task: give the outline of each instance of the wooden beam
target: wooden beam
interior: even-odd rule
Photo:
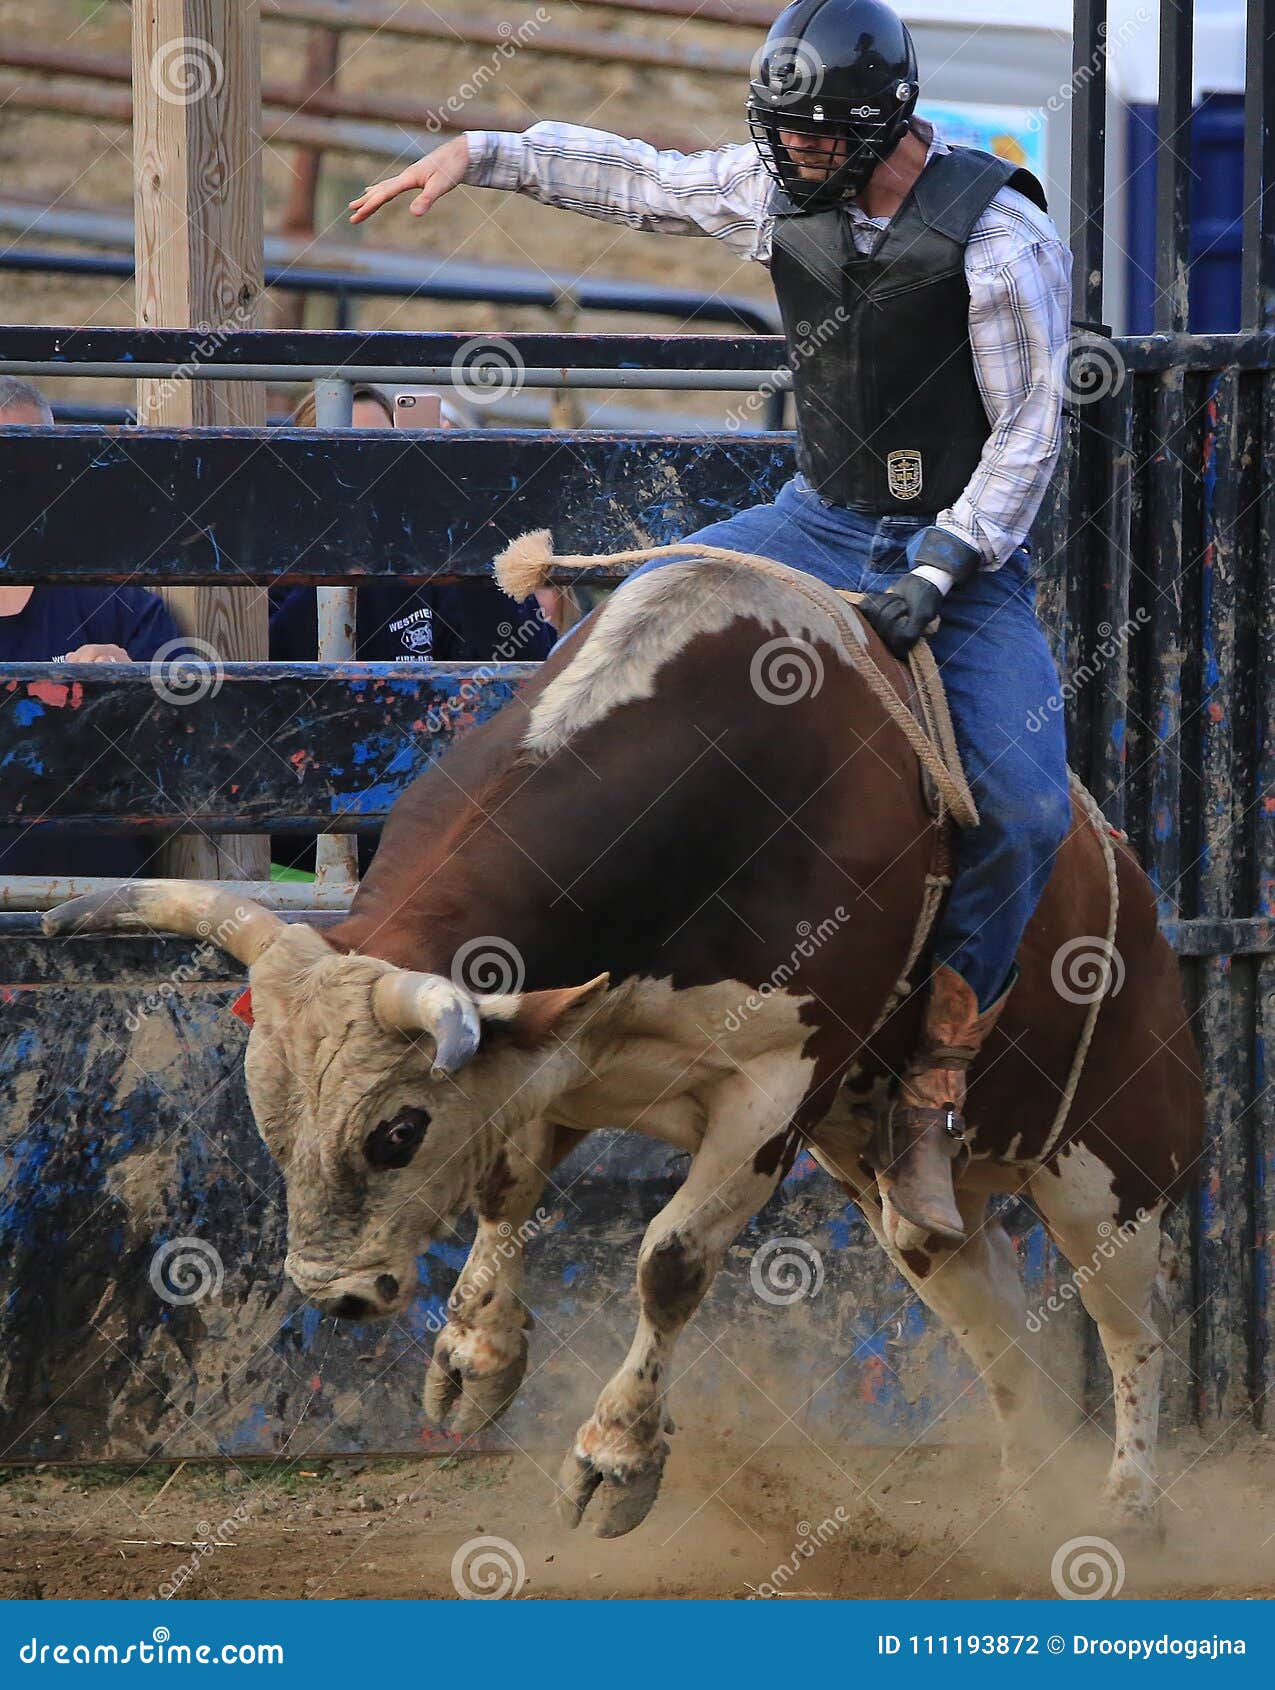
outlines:
[[[265,138],[271,142],[340,147],[344,150],[418,156],[441,134],[525,127],[530,120],[525,103],[517,112],[472,100],[457,101],[343,93],[323,86],[299,103],[295,87],[276,82],[261,84],[260,97],[264,105]],[[22,78],[5,88],[6,106],[129,121],[129,105],[121,90],[131,81],[131,63],[122,57],[73,49],[32,45],[14,37],[0,36],[0,66],[66,78],[82,78],[89,86],[63,81],[41,85]],[[688,152],[710,144],[703,134],[664,129],[657,120],[656,125],[640,124],[640,136],[660,148]],[[121,85],[118,94],[94,87],[95,82]]]
[[[751,63],[750,51],[739,48],[711,48],[676,37],[668,40],[625,35],[614,29],[591,31],[538,27],[534,16],[511,30],[506,20],[495,22],[432,9],[408,9],[398,0],[263,0],[264,21],[305,24],[400,38],[492,47],[500,54],[500,63],[523,52],[603,63],[748,77]]]
[[[782,0],[574,0],[574,4],[601,6],[612,12],[678,18],[697,23],[717,23],[767,32],[782,8]]]
[[[137,323],[142,327],[198,327],[213,337],[261,326],[264,268],[260,115],[260,16],[258,0],[134,0],[132,52]],[[266,596],[255,586],[166,588],[169,604],[185,631],[206,644],[219,661],[265,659],[268,641]],[[169,380],[137,383],[138,422],[151,427],[265,425],[265,392],[259,384]],[[268,875],[268,842],[230,838],[218,843],[197,839],[174,843],[168,871],[199,878],[260,879]]]
[[[422,138],[419,146],[403,128],[395,125],[307,115],[268,106],[263,111],[264,140],[270,145],[308,145],[349,154],[380,156],[406,161],[430,150],[431,143]],[[0,75],[0,108],[10,112],[28,111],[74,119],[128,126],[133,120],[132,102],[128,87],[100,86],[96,80],[37,82],[27,77]],[[479,116],[494,116],[465,108],[473,127],[504,128],[509,118],[488,124],[478,122]]]

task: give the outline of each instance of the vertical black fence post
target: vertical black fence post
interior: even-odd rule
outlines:
[[[1206,1143],[1200,1167],[1199,1221],[1195,1255],[1198,1366],[1203,1420],[1216,1426],[1232,1422],[1249,1408],[1252,1331],[1250,1289],[1254,1187],[1248,1139],[1250,1041],[1240,992],[1243,964],[1228,954],[1207,956],[1197,965],[1200,988],[1196,1028],[1208,1096]],[[1205,427],[1203,552],[1199,577],[1201,653],[1200,698],[1192,729],[1199,756],[1198,917],[1226,922],[1240,913],[1237,822],[1248,798],[1237,790],[1237,727],[1243,678],[1237,660],[1246,449],[1239,373],[1231,368],[1210,377]]]
[[[1106,0],[1076,0],[1073,39],[1071,204],[1070,234],[1073,259],[1073,316],[1091,332],[1102,322],[1106,119]],[[1066,640],[1060,661],[1072,679],[1086,671],[1095,623],[1094,602],[1095,559],[1100,539],[1094,526],[1104,507],[1107,467],[1102,430],[1103,402],[1084,402],[1091,397],[1075,374],[1088,361],[1083,342],[1073,341],[1069,388],[1079,416],[1069,484],[1066,566]],[[1066,718],[1072,760],[1084,780],[1093,780],[1093,687],[1074,684],[1068,688]]]
[[[1149,391],[1145,522],[1134,597],[1147,614],[1142,649],[1146,654],[1146,677],[1140,701],[1147,725],[1142,779],[1144,862],[1157,889],[1161,919],[1175,919],[1181,911],[1182,831],[1183,597],[1188,527],[1185,521],[1187,418],[1185,368],[1173,364],[1156,375]],[[1158,333],[1183,334],[1189,327],[1191,140],[1194,0],[1161,0],[1156,179],[1156,255],[1154,327]],[[1180,1417],[1197,1418],[1200,1408],[1197,1280],[1192,1268],[1176,1285],[1170,1310],[1166,1399]],[[1168,1224],[1186,1263],[1195,1262],[1196,1216],[1183,1204]]]
[[[1076,0],[1073,33],[1071,240],[1074,264],[1073,285],[1076,317],[1091,324],[1101,323],[1103,304],[1103,247],[1105,231],[1106,66],[1107,0]]]
[[[1245,328],[1275,329],[1275,0],[1248,0],[1246,61],[1244,222],[1243,231],[1243,323]]]
[[[1253,577],[1258,631],[1256,732],[1257,752],[1252,809],[1256,914],[1275,918],[1275,648],[1275,479],[1275,378],[1268,359],[1261,375],[1259,456],[1260,474],[1256,567]],[[1243,257],[1243,327],[1262,331],[1275,331],[1275,4],[1270,0],[1248,0]],[[1275,1339],[1269,1307],[1275,1247],[1275,1103],[1269,1087],[1269,1064],[1275,1053],[1275,958],[1267,955],[1257,962],[1253,1134],[1255,1237],[1252,1309],[1255,1349],[1252,1381],[1259,1423],[1267,1430],[1275,1423]]]
[[[1161,917],[1171,920],[1178,912],[1177,884],[1181,870],[1180,733],[1182,706],[1182,610],[1184,455],[1186,441],[1185,370],[1177,365],[1156,376],[1151,405],[1146,539],[1144,591],[1138,595],[1147,608],[1150,678],[1146,701],[1153,743],[1150,754],[1146,864],[1159,893]],[[1188,328],[1189,302],[1190,119],[1192,107],[1193,0],[1162,0],[1157,170],[1155,327],[1159,333],[1183,333]]]
[[[1160,0],[1160,73],[1157,152],[1155,329],[1162,333],[1179,333],[1187,330],[1190,234],[1191,128],[1194,0]]]
[[[1070,464],[1065,584],[1066,634],[1060,660],[1066,680],[1066,722],[1070,761],[1091,788],[1095,782],[1094,731],[1095,686],[1085,683],[1098,617],[1095,613],[1095,575],[1108,554],[1098,522],[1104,517],[1109,468],[1102,424],[1103,400],[1095,400],[1079,373],[1093,358],[1082,337],[1094,334],[1103,322],[1104,286],[1107,0],[1076,0],[1073,26],[1070,238],[1073,264],[1073,318],[1083,327],[1073,335],[1067,387],[1077,418]],[[1086,1322],[1084,1338],[1087,1400],[1103,1404],[1110,1394],[1095,1327]]]

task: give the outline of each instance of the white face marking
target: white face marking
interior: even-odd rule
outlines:
[[[657,672],[698,636],[717,631],[746,615],[796,640],[841,650],[844,643],[833,605],[844,615],[858,640],[867,643],[856,613],[816,581],[809,583],[815,591],[826,591],[832,603],[826,614],[774,576],[717,561],[667,565],[625,585],[600,613],[597,625],[573,662],[548,686],[535,705],[523,743],[527,750],[548,757],[568,740],[624,704],[653,696]]]

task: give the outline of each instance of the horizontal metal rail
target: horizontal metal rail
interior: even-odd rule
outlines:
[[[358,369],[387,368],[400,378],[423,367],[450,366],[459,359],[475,362],[487,351],[530,369],[634,371],[650,374],[756,371],[763,374],[786,361],[783,336],[668,334],[513,333],[502,335],[485,332],[235,331],[185,328],[133,329],[26,326],[0,329],[0,368],[46,363],[55,374],[79,374],[91,366],[111,366],[111,373],[139,373],[143,366],[170,374],[182,373],[184,366],[212,367],[220,379],[231,379],[235,368],[291,367],[300,379],[335,370],[354,380]]]
[[[785,433],[719,430],[694,435],[644,431],[509,429],[333,432],[291,427],[270,429],[268,452],[260,430],[41,428],[0,430],[0,579],[10,584],[48,582],[326,583],[487,578],[493,556],[515,535],[548,527],[560,552],[593,554],[675,541],[727,509],[769,501],[793,472],[793,439]],[[375,487],[375,497],[323,499],[319,489]],[[608,578],[590,571],[577,581]]]
[[[1161,930],[1176,954],[1187,959],[1235,956],[1275,957],[1275,923],[1256,918],[1230,921],[1195,919],[1161,921]],[[71,879],[19,876],[0,884],[0,933],[38,933],[37,914],[73,897],[118,886],[118,878],[86,877]],[[349,907],[350,889],[303,882],[240,882],[217,883],[230,895],[249,898],[271,909],[295,912],[318,911],[341,914]]]
[[[397,298],[519,305],[552,309],[568,291],[573,304],[580,309],[726,323],[768,336],[778,328],[775,313],[764,306],[730,294],[707,294],[606,280],[574,279],[560,287],[542,273],[519,272],[508,266],[438,266],[424,253],[408,273],[390,274],[283,262],[267,263],[264,274],[267,288],[353,298]],[[42,249],[19,249],[0,253],[0,271],[127,279],[135,275],[135,261],[129,254],[65,253]]]
[[[247,898],[268,908],[283,911],[306,911],[319,910],[342,913],[348,909],[354,887],[348,880],[336,885],[316,882],[296,881],[236,881],[218,882],[218,890],[232,897]],[[0,880],[0,911],[16,913],[46,911],[72,898],[119,886],[119,877],[55,878],[26,875]],[[326,836],[320,836],[319,843],[323,844]]]
[[[784,337],[777,335],[466,333],[424,333],[337,331],[221,331],[189,329],[87,329],[41,326],[0,329],[0,371],[52,375],[201,376],[207,379],[302,379],[338,374],[348,380],[449,380],[443,372],[459,367],[462,379],[478,386],[484,360],[497,370],[503,361],[511,382],[535,378],[533,385],[597,385],[601,376],[609,386],[689,386],[688,376],[708,387],[747,386],[776,379],[787,359]],[[1129,336],[1107,342],[1111,362],[1127,373],[1269,369],[1275,365],[1275,330],[1249,332]],[[1076,353],[1082,357],[1095,337],[1078,330]]]
[[[656,409],[610,400],[589,401],[583,431],[617,433],[666,433],[674,430],[680,435],[707,436],[721,431],[721,418],[666,406]],[[484,407],[485,415],[476,419],[477,426],[492,429],[547,431],[552,425],[553,389],[544,389],[510,394]],[[84,404],[53,399],[51,403],[56,424],[64,426],[133,427],[137,422],[136,408],[123,404]],[[783,417],[772,418],[773,409],[785,396],[777,391],[758,411],[758,423],[749,422],[747,430],[783,431]],[[291,410],[269,409],[266,426],[272,429],[295,427]]]
[[[243,363],[198,363],[184,367],[178,363],[77,363],[71,368],[51,358],[2,358],[0,371],[6,375],[74,375],[88,379],[125,377],[136,382],[175,375],[191,382],[287,382],[344,379],[348,382],[407,382],[435,387],[460,387],[464,393],[483,390],[468,369],[451,363]],[[518,370],[516,387],[620,387],[629,391],[664,386],[684,392],[755,392],[759,389],[786,392],[791,381],[789,370],[624,370],[603,365],[593,370]]]
[[[163,663],[16,663],[0,665],[0,694],[6,701],[7,733],[0,740],[0,827],[68,837],[76,830],[146,839],[170,831],[371,834],[379,830],[402,789],[477,724],[493,716],[539,673],[538,662],[221,663],[205,654]]]
[[[551,389],[598,388],[631,390],[664,389],[687,391],[786,391],[792,382],[789,371],[778,369],[750,371],[655,368],[638,370],[603,366],[579,369],[519,368],[512,386]],[[0,373],[23,376],[95,378],[160,379],[174,377],[193,380],[286,382],[299,379],[299,366],[280,364],[194,364],[186,366],[170,362],[88,362],[71,366],[56,360],[15,360],[0,360]],[[304,375],[317,380],[334,379],[373,384],[405,383],[455,387],[482,395],[484,386],[469,368],[454,363],[439,365],[342,364],[305,366]]]

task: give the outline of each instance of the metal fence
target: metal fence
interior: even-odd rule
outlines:
[[[1077,347],[1072,369],[1079,404],[1068,461],[1042,531],[1066,537],[1042,557],[1044,615],[1059,637],[1071,753],[1114,821],[1127,827],[1160,892],[1161,916],[1182,957],[1209,1090],[1209,1130],[1196,1210],[1181,1219],[1191,1261],[1192,1376],[1187,1388],[1201,1420],[1223,1426],[1250,1414],[1266,1424],[1273,1366],[1268,1301],[1272,1239],[1270,1197],[1275,1128],[1264,1068],[1271,1006],[1275,873],[1275,626],[1275,505],[1270,468],[1275,445],[1275,3],[1249,0],[1244,154],[1243,333],[1188,336],[1193,0],[1161,0],[1154,335],[1103,345],[1100,338]],[[1072,222],[1076,318],[1096,325],[1103,315],[1106,0],[1076,0],[1074,44]]]
[[[1275,0],[1249,0],[1243,332],[1186,335],[1191,6],[1163,0],[1155,335],[1111,341],[1101,333],[1104,175],[1103,4],[1078,0],[1075,42],[1074,246],[1078,335],[1070,370],[1075,400],[1064,460],[1035,530],[1042,608],[1060,658],[1071,758],[1115,822],[1127,827],[1159,891],[1161,920],[1183,961],[1208,1083],[1209,1131],[1196,1200],[1177,1220],[1190,1268],[1174,1315],[1190,1341],[1166,1391],[1169,1423],[1264,1424],[1275,1367],[1269,1317],[1275,1127],[1265,1069],[1275,990],[1275,438]],[[769,497],[792,467],[789,437],[734,428],[703,436],[485,431],[417,440],[405,469],[402,440],[276,429],[268,462],[253,431],[60,431],[11,431],[0,438],[0,482],[5,494],[0,580],[21,581],[135,579],[182,581],[314,580],[340,591],[358,573],[427,578],[445,556],[448,579],[476,573],[512,533],[549,525],[563,550],[599,550],[676,538],[717,510]],[[233,664],[204,712],[209,734],[183,752],[145,677],[101,670],[57,678],[82,689],[76,711],[45,709],[0,756],[0,826],[39,811],[127,829],[156,818],[156,785],[141,772],[109,784],[86,770],[69,791],[60,777],[85,733],[142,734],[169,759],[162,818],[263,827],[286,817],[368,828],[439,744],[428,735],[404,758],[401,729],[448,688],[484,678],[395,664],[392,677],[340,662],[321,679]],[[37,1100],[60,1129],[100,1110],[120,1065],[103,1041],[121,1000],[173,962],[122,940],[51,952],[22,914],[0,917],[11,1030],[0,1070],[10,1128],[30,1106],[22,1075],[38,1062]],[[194,362],[193,378],[268,379],[285,367],[319,382],[327,420],[341,420],[351,380],[453,381],[464,336],[232,336],[207,358],[178,332],[13,330],[0,333],[0,369],[36,374],[159,374]],[[746,396],[782,387],[780,343],[770,339],[509,336],[525,386],[697,387]],[[855,1220],[811,1199],[800,1164],[781,1197],[783,1223],[844,1231],[846,1302],[819,1346],[842,1345],[870,1421],[891,1437],[923,1422],[925,1396],[883,1385],[874,1358],[891,1287],[860,1249]],[[74,1344],[23,1311],[11,1303],[11,1350],[30,1414],[16,1435],[27,1454],[126,1447],[144,1421],[107,1388],[61,1429],[51,1405],[78,1363]],[[11,1167],[9,1211],[29,1284],[49,1266],[20,1228],[52,1229],[57,1272],[83,1283],[66,1240],[110,1188],[108,1173],[65,1162],[53,1129]],[[204,1078],[233,1073],[238,1047],[217,1018],[234,987],[207,966],[173,1016],[187,1048],[203,1038]],[[130,1295],[158,1223],[112,1202],[129,1354],[148,1353],[163,1323]],[[286,785],[274,758],[252,760],[231,814],[215,753],[251,716],[263,737],[286,720],[304,772]],[[208,1216],[229,1227],[233,1202],[195,1159],[162,1219],[171,1229]],[[321,483],[377,475],[376,509],[328,526],[293,485]],[[264,1388],[257,1420],[208,1426],[220,1448],[272,1447],[298,1395]],[[390,1400],[331,1438],[373,1447],[407,1437],[408,1410]],[[273,1387],[313,1339],[289,1309],[263,1369]],[[352,782],[339,729],[354,701],[362,712],[371,759]],[[1013,1223],[1034,1287],[1048,1289],[1052,1266],[1028,1215]],[[244,1247],[243,1294],[273,1318],[260,1237]],[[146,1110],[165,1106],[150,1079],[116,1104],[135,1143]],[[925,1381],[958,1367],[947,1351],[917,1342]],[[461,479],[465,505],[432,509],[422,489]],[[55,1030],[36,1028],[31,1010],[41,990],[66,1019]],[[604,1179],[594,1198],[605,1219],[622,1182]],[[16,671],[0,678],[12,690],[53,678]],[[67,1307],[81,1318],[95,1282],[91,1274]],[[519,675],[486,676],[493,704]],[[234,1144],[251,1131],[237,1102]],[[335,1372],[355,1368],[357,1336]],[[51,1157],[62,1180],[40,1184]]]

